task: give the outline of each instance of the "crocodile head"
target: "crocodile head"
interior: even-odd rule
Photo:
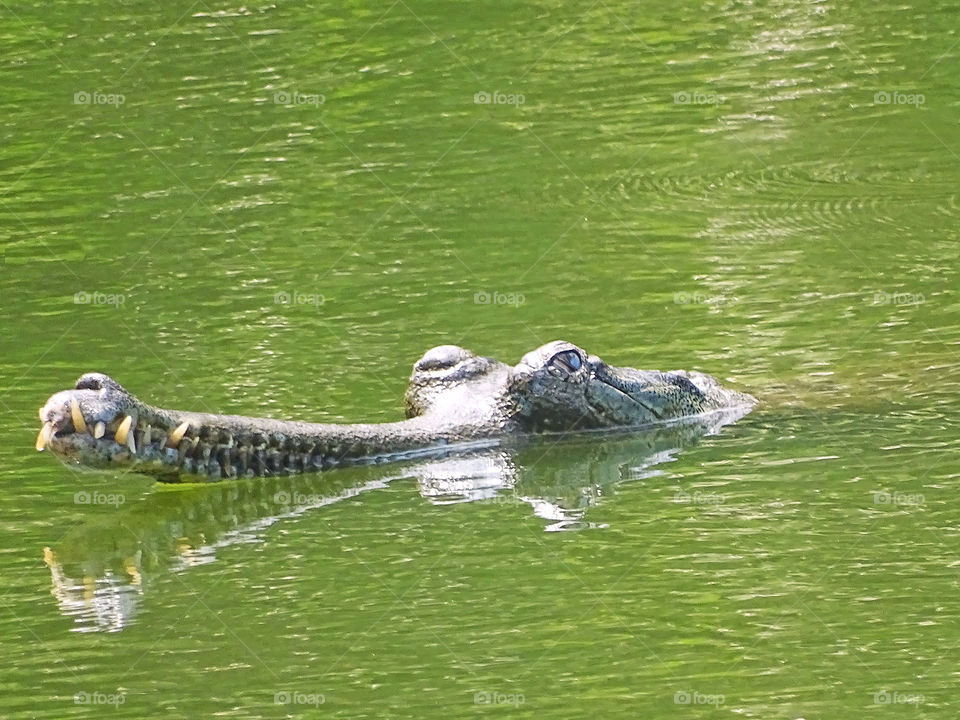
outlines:
[[[514,368],[487,357],[479,357],[459,346],[447,345],[431,349],[415,365],[406,396],[408,417],[425,416],[459,421],[496,422],[502,427],[527,432],[580,430],[637,426],[727,409],[751,407],[756,401],[751,396],[723,388],[716,379],[703,373],[682,371],[663,372],[613,367],[568,341],[552,341],[527,354]]]
[[[722,410],[751,407],[757,402],[752,396],[723,388],[716,379],[703,373],[682,371],[663,372],[611,366],[599,358],[566,341],[553,341],[529,353],[512,369],[509,390],[517,423],[527,431],[558,431],[636,426],[672,420]]]

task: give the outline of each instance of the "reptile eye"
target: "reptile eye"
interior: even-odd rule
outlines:
[[[571,350],[557,353],[552,357],[549,364],[553,366],[558,367],[568,372],[574,372],[578,370],[582,367],[582,361],[580,356],[576,351]]]

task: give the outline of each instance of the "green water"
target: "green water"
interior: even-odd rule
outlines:
[[[544,717],[955,718],[960,657],[960,520],[956,406],[960,389],[960,305],[957,290],[960,143],[956,11],[947,3],[443,3],[233,6],[204,0],[194,3],[7,3],[0,6],[0,254],[0,405],[3,509],[0,527],[0,717]],[[618,365],[705,370],[762,399],[756,412],[716,434],[678,447],[649,438],[592,438],[439,462],[341,470],[307,478],[169,488],[132,474],[78,473],[33,450],[39,405],[86,370],[104,370],[157,406],[327,421],[396,420],[411,363],[429,346],[451,342],[512,362],[539,344],[562,336]]]

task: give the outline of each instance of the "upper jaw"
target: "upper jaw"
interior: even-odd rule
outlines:
[[[72,436],[89,436],[90,442],[112,441],[135,452],[133,430],[137,420],[137,405],[131,396],[118,384],[106,375],[91,373],[83,376],[78,380],[75,389],[58,392],[51,396],[38,413],[43,424],[36,443],[37,450],[42,450],[49,446],[54,450],[65,449],[63,439]],[[71,441],[75,444],[82,438],[74,437]]]
[[[595,379],[630,397],[638,403],[643,404],[640,398],[640,394],[651,386],[649,372],[627,367],[611,367],[600,361],[591,364],[592,374]]]
[[[643,401],[641,390],[645,386],[640,376],[642,372],[631,368],[612,368],[592,355],[589,362],[590,372],[590,381],[585,385],[588,402],[606,422],[618,426],[635,425],[661,419],[660,413]],[[635,372],[639,376],[635,378],[628,377]]]

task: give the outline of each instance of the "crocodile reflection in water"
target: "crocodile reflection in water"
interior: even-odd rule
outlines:
[[[743,415],[744,410],[700,416],[677,424],[655,426],[644,431],[594,437],[592,433],[560,444],[548,439],[450,453],[449,457],[406,462],[395,468],[362,466],[331,473],[257,479],[202,485],[160,485],[140,501],[89,519],[45,552],[53,582],[53,592],[65,616],[73,618],[75,631],[119,630],[131,623],[144,596],[149,596],[151,585],[167,574],[216,560],[217,548],[237,543],[263,541],[264,531],[275,523],[404,478],[415,478],[421,495],[438,504],[472,501],[528,505],[545,521],[546,530],[567,530],[595,526],[588,513],[595,503],[614,493],[620,483],[648,476],[655,465],[671,459],[679,451]]]

